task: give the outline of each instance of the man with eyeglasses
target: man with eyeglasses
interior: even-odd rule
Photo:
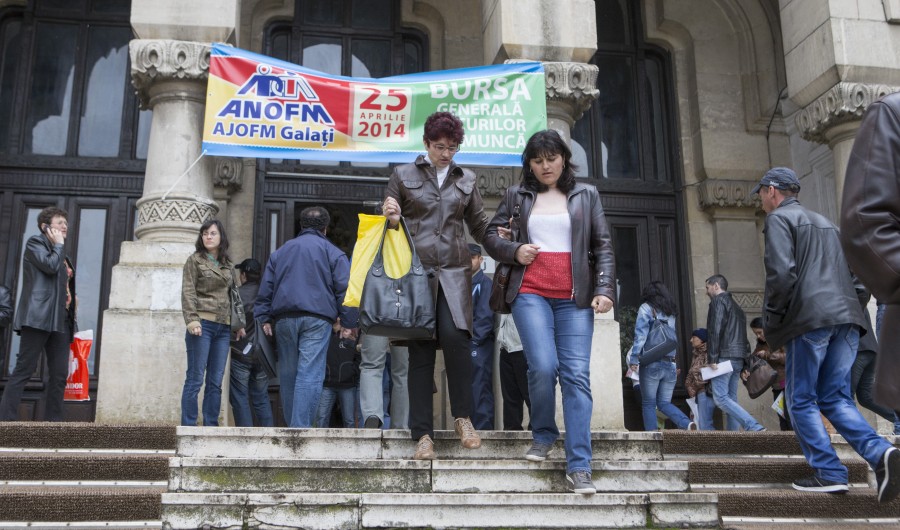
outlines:
[[[49,377],[46,389],[46,405],[44,421],[63,421],[63,400],[68,372],[68,354],[74,331],[75,298],[73,290],[75,282],[70,282],[64,252],[64,244],[68,231],[67,212],[56,207],[46,207],[38,214],[37,223],[42,234],[29,237],[24,253],[21,296],[14,321],[14,330],[21,334],[20,348],[15,367],[0,401],[0,421],[16,421],[18,417],[18,408],[25,385],[34,373],[43,350],[46,355]]]

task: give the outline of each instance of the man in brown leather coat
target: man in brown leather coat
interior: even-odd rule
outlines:
[[[900,409],[900,93],[894,93],[871,105],[865,115],[852,149],[846,175],[841,218],[841,242],[850,266],[879,302],[888,304],[879,340],[880,345],[876,363],[875,401],[896,410]]]

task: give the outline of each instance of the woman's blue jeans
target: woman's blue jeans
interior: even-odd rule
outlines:
[[[229,325],[203,320],[201,322],[202,334],[197,336],[185,331],[185,337],[187,356],[187,366],[186,377],[182,393],[181,406],[182,411],[181,424],[187,426],[196,426],[198,413],[198,395],[205,378],[205,386],[203,404],[203,426],[217,426],[221,402],[221,387],[229,352],[229,345],[231,330]]]
[[[700,430],[715,430],[713,418],[714,419],[715,404],[712,396],[706,394],[705,390],[701,390],[696,396],[699,417],[696,421]]]
[[[256,417],[257,424],[262,427],[274,426],[274,419],[268,392],[269,380],[265,371],[259,363],[247,363],[232,359],[231,365],[229,398],[236,426],[245,427],[250,427],[254,426],[253,418]]]
[[[550,299],[534,294],[519,294],[512,303],[512,314],[517,325],[528,365],[528,382],[531,405],[530,415],[533,439],[536,443],[551,444],[560,436],[556,421],[556,385],[558,377],[562,392],[567,472],[584,471],[591,473],[591,455],[590,424],[592,412],[592,398],[590,386],[590,362],[593,327],[593,313],[590,308],[580,309],[573,300]]]
[[[640,388],[642,399],[642,414],[645,431],[657,431],[657,421],[656,412],[657,408],[681,429],[686,429],[690,423],[690,419],[679,409],[671,403],[672,396],[677,378],[676,364],[670,360],[664,359],[645,365],[641,365],[639,371]]]

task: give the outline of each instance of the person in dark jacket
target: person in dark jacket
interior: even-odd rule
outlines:
[[[18,419],[18,408],[24,387],[34,372],[41,357],[41,351],[45,352],[49,377],[46,389],[45,421],[63,421],[63,400],[68,370],[68,354],[74,331],[75,295],[63,252],[68,229],[67,212],[55,207],[46,207],[38,214],[37,223],[42,234],[33,236],[28,239],[24,253],[21,296],[14,320],[14,330],[21,335],[20,350],[14,368],[0,402],[0,421],[14,421]]]
[[[473,411],[472,390],[471,336],[473,331],[470,262],[465,233],[466,227],[475,242],[481,242],[488,222],[474,173],[455,164],[453,159],[464,138],[464,130],[460,119],[448,112],[435,112],[425,120],[423,140],[427,155],[420,155],[414,163],[395,166],[390,178],[382,210],[392,227],[396,227],[403,215],[421,261],[427,271],[436,312],[436,340],[409,341],[408,387],[410,406],[409,424],[412,438],[417,441],[414,459],[434,459],[433,396],[436,348],[439,341],[443,353],[449,390],[450,410],[463,448],[474,449],[481,447],[481,440],[471,421]]]
[[[716,406],[727,415],[726,430],[735,431],[742,427],[748,431],[761,431],[765,429],[748,412],[739,405],[737,397],[737,388],[750,351],[746,333],[746,315],[727,290],[728,284],[727,279],[721,275],[714,275],[706,280],[706,290],[710,300],[707,321],[708,338],[707,347],[707,360],[714,369],[720,361],[731,361],[732,372],[715,377],[709,383]]]
[[[893,93],[870,105],[857,132],[847,167],[841,214],[841,242],[850,266],[880,304],[886,304],[879,334],[880,351],[876,361],[874,392],[875,401],[894,410],[900,410],[900,192],[900,93]]]
[[[269,379],[257,352],[256,344],[260,340],[269,340],[262,334],[257,334],[253,311],[260,285],[261,265],[257,259],[247,258],[235,267],[240,273],[240,285],[239,290],[246,318],[245,335],[242,339],[231,342],[231,362],[229,398],[236,426],[247,427],[254,427],[254,415],[258,426],[268,427],[274,425],[273,415],[268,393]]]
[[[794,481],[793,486],[797,490],[836,493],[848,492],[848,473],[831,444],[831,439],[820,417],[820,411],[844,438],[875,470],[878,502],[887,502],[900,495],[900,452],[875,432],[862,416],[850,396],[850,372],[865,323],[852,275],[842,251],[837,228],[823,216],[804,208],[796,198],[801,186],[795,174],[790,168],[773,168],[766,173],[751,193],[759,193],[766,216],[764,232],[766,281],[763,311],[766,338],[771,348],[777,349],[786,344],[786,402],[800,446],[814,474]]]
[[[707,381],[702,379],[701,369],[708,365],[707,358],[707,349],[708,333],[706,328],[698,328],[693,331],[690,340],[692,351],[692,361],[684,382],[688,395],[696,400],[697,417],[693,419],[698,426],[700,430],[715,430],[713,418],[715,406],[710,387]]]
[[[325,238],[330,217],[325,208],[316,206],[304,209],[300,216],[301,233],[286,243],[269,257],[257,298],[254,314],[264,322],[263,331],[268,336],[275,335],[278,349],[278,367],[282,404],[286,423],[291,427],[311,428],[315,422],[317,408],[323,385],[327,352],[331,332],[340,330],[339,318],[347,320],[341,305],[348,285],[350,265],[347,255]]]
[[[345,320],[341,321],[341,330],[331,333],[326,362],[326,372],[321,396],[318,404],[316,426],[322,428],[329,428],[335,402],[339,402],[344,428],[360,427],[361,420],[359,416],[359,393],[361,353],[358,343],[358,310],[354,308],[345,308]]]
[[[595,314],[611,311],[616,293],[615,260],[609,228],[596,187],[577,181],[570,148],[555,130],[536,132],[528,141],[522,155],[522,183],[508,188],[486,233],[484,244],[490,255],[499,262],[512,264],[507,295],[527,358],[533,444],[524,457],[533,461],[545,461],[560,433],[556,421],[556,385],[559,380],[564,404],[566,475],[568,489],[576,493],[595,494],[596,489],[592,481],[590,427],[592,404],[590,385],[590,361]],[[517,241],[510,241],[508,229],[519,227]]]
[[[481,430],[494,430],[494,421],[493,367],[494,351],[494,314],[489,305],[492,283],[482,269],[483,259],[481,246],[469,243],[469,250],[472,262],[473,333],[471,345],[473,373],[472,377],[473,409],[472,421],[475,428]]]
[[[6,286],[0,285],[0,346],[6,343],[5,340],[5,332],[12,320],[13,310],[11,297],[9,289]],[[0,367],[4,366],[5,352],[0,349]]]

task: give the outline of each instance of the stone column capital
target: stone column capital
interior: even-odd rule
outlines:
[[[213,200],[203,197],[179,193],[173,193],[164,197],[160,196],[145,196],[138,200],[136,204],[137,213],[135,235],[139,240],[152,241],[176,241],[189,243],[196,240],[198,227],[216,215],[219,209]]]
[[[132,83],[140,100],[142,108],[153,108],[151,87],[169,81],[192,81],[204,87],[208,78],[210,55],[210,44],[187,41],[134,39],[129,44]]]
[[[755,211],[760,205],[759,195],[751,195],[751,191],[757,182],[742,180],[716,179],[707,179],[699,183],[698,188],[701,209],[705,210],[718,207],[741,208],[748,208]]]
[[[223,188],[230,192],[238,191],[242,189],[243,181],[243,159],[234,157],[215,157],[215,166],[213,176],[213,184],[215,188]]]
[[[599,71],[596,65],[574,62],[544,62],[547,106],[555,105],[566,109],[573,123],[579,119],[599,95],[599,90],[595,87]]]
[[[851,122],[861,120],[864,113],[870,104],[886,95],[899,91],[900,87],[886,85],[848,82],[840,82],[834,86],[798,113],[796,120],[796,124],[801,135],[805,140],[824,144],[828,144],[832,139],[829,130],[835,127]]]

